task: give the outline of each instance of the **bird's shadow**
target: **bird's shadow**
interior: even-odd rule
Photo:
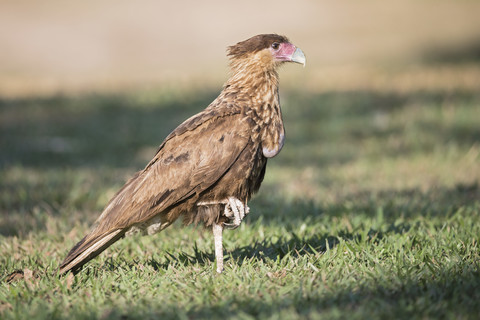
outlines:
[[[252,260],[265,262],[272,261],[280,261],[287,257],[299,257],[311,254],[321,254],[335,247],[342,241],[351,242],[361,242],[365,241],[376,243],[388,234],[392,233],[396,234],[406,232],[412,227],[407,223],[391,224],[386,231],[380,231],[372,229],[366,234],[356,233],[345,231],[341,232],[336,236],[326,233],[319,235],[315,235],[308,237],[299,237],[293,232],[289,238],[283,237],[277,238],[276,240],[268,239],[260,240],[248,245],[225,251],[225,262],[230,262],[239,266]],[[165,261],[161,262],[152,258],[143,263],[156,271],[168,269],[172,265],[178,265],[182,266],[197,265],[203,266],[209,264],[213,264],[215,260],[215,255],[213,251],[205,250],[200,250],[196,244],[193,249],[193,254],[189,254],[184,252],[173,253],[169,252],[165,253]],[[134,264],[129,264],[130,269],[134,267]],[[114,263],[112,260],[112,267]]]

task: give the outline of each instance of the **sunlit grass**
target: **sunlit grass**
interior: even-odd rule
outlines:
[[[280,155],[269,161],[266,178],[259,194],[249,204],[251,212],[239,229],[225,232],[226,270],[220,277],[214,273],[212,235],[199,227],[182,228],[178,223],[153,237],[123,239],[90,263],[75,277],[56,278],[54,271],[69,249],[81,238],[108,200],[134,172],[146,164],[163,138],[184,119],[207,105],[217,92],[142,93],[8,100],[0,101],[0,303],[1,319],[130,318],[298,319],[303,318],[451,318],[474,319],[479,315],[480,259],[480,92],[468,86],[451,88],[442,87],[401,90],[374,87],[351,89],[335,90],[287,90],[281,94],[288,140]],[[16,280],[7,283],[7,276],[18,269],[25,273]]]

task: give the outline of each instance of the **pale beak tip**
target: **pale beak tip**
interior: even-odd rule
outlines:
[[[304,69],[305,68],[306,62],[306,58],[303,52],[300,48],[296,48],[296,49],[291,58],[291,61],[294,62],[301,64],[303,64]]]

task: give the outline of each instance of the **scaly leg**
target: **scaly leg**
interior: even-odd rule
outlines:
[[[217,267],[216,268],[217,273],[222,273],[223,269],[223,246],[222,241],[223,243],[222,236],[223,228],[221,224],[214,223],[212,229],[214,237],[215,253]]]
[[[231,223],[222,223],[218,224],[213,222],[212,228],[213,236],[214,236],[215,254],[217,267],[216,268],[217,273],[222,273],[223,269],[223,235],[222,237],[223,230],[223,226],[228,228],[233,229],[237,228],[241,223],[245,215],[249,213],[249,207],[245,205],[238,199],[234,197],[229,197],[228,199],[220,201],[205,202],[201,202],[197,203],[198,206],[224,204],[225,206],[224,213],[225,217],[231,219]]]

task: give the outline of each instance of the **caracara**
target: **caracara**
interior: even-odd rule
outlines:
[[[262,34],[228,47],[231,70],[231,76],[218,97],[204,110],[188,119],[179,126],[163,141],[154,157],[145,168],[134,175],[109,202],[87,235],[73,247],[59,267],[59,272],[63,274],[69,271],[76,272],[86,263],[122,237],[138,232],[151,235],[164,229],[182,216],[185,225],[202,223],[213,230],[217,272],[222,273],[223,266],[222,232],[224,228],[237,228],[249,210],[247,202],[259,188],[265,174],[267,159],[276,156],[283,147],[285,137],[278,92],[279,81],[277,68],[285,62],[295,62],[305,65],[306,59],[302,51],[291,43],[286,37],[274,34]]]

